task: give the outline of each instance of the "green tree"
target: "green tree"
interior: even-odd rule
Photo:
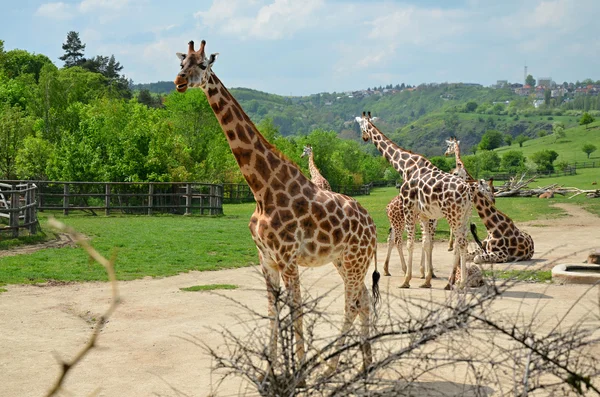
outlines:
[[[443,171],[448,172],[452,169],[452,167],[449,163],[447,158],[443,156],[435,156],[428,159],[432,162],[432,164],[438,168]]]
[[[478,106],[478,104],[474,101],[470,101],[465,104],[465,108],[466,112],[475,112]]]
[[[500,166],[501,160],[499,156],[495,151],[487,150],[482,150],[478,152],[477,156],[479,159],[480,169],[484,171],[497,171]]]
[[[588,159],[590,158],[590,154],[597,150],[597,147],[594,145],[589,143],[582,145],[582,150],[585,154],[586,153]]]
[[[530,73],[526,78],[525,83],[525,84],[530,86],[533,87],[536,85],[536,81]]]
[[[595,119],[590,113],[586,112],[582,115],[582,116],[579,122],[580,125],[587,125],[595,121]]]
[[[78,32],[73,31],[69,31],[67,35],[66,42],[62,44],[62,48],[66,53],[62,56],[58,58],[64,62],[64,67],[69,67],[78,66],[82,65],[85,61],[84,52],[86,45],[82,43]]]
[[[143,89],[138,92],[137,99],[138,102],[147,106],[148,107],[153,107],[154,104],[154,100],[149,90],[147,89]]]
[[[21,179],[44,180],[48,180],[47,168],[54,153],[54,148],[52,144],[42,138],[31,135],[33,136],[28,136],[23,140],[23,144],[16,157],[16,171],[17,177]]]
[[[16,179],[16,159],[18,151],[22,147],[23,141],[32,131],[32,120],[18,107],[4,104],[0,104],[0,176],[4,179]]]
[[[479,149],[484,150],[492,150],[501,146],[503,142],[503,134],[496,130],[488,130],[482,137],[479,145]]]
[[[4,53],[1,66],[6,76],[10,79],[15,79],[21,76],[31,75],[36,82],[38,82],[41,70],[45,65],[52,64],[51,60],[47,56],[40,54],[32,54],[24,50],[16,49]]]
[[[537,165],[538,172],[550,172],[554,171],[553,163],[558,156],[557,152],[553,150],[543,150],[534,153],[529,157],[531,161]]]
[[[530,138],[527,136],[523,134],[519,134],[515,139],[515,140],[519,145],[519,147],[523,147],[523,143],[529,140]]]
[[[552,128],[553,126],[553,134],[555,138],[555,143],[556,143],[558,139],[564,139],[566,136],[565,127],[564,123],[560,122],[554,122]]]
[[[508,134],[504,134],[504,138],[503,136],[504,141],[508,146],[512,146],[513,139],[512,135]]]
[[[522,152],[517,150],[512,150],[504,153],[501,159],[500,165],[501,169],[509,173],[516,173],[520,172],[524,170],[525,166],[526,159]]]

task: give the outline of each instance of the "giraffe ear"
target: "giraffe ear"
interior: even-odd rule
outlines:
[[[218,57],[219,53],[214,53],[210,55],[208,63],[210,65],[214,64],[214,63]]]
[[[361,123],[362,119],[360,116],[356,116],[355,119],[359,124]]]
[[[182,61],[185,59],[186,55],[186,54],[179,52],[176,53],[176,54],[178,58]]]

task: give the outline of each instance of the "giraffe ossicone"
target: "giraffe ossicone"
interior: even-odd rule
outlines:
[[[271,331],[271,338],[268,350],[270,361],[274,366],[277,361],[276,297],[282,280],[291,297],[289,304],[301,313],[302,308],[298,266],[316,267],[333,262],[344,283],[345,313],[341,334],[335,343],[340,349],[357,316],[361,319],[361,347],[363,351],[363,365],[366,370],[373,361],[369,339],[371,315],[371,298],[365,284],[365,278],[372,259],[376,263],[372,278],[372,293],[375,303],[379,298],[376,250],[376,228],[372,218],[356,200],[318,187],[302,174],[298,166],[286,158],[262,136],[243,109],[212,70],[217,54],[206,57],[205,40],[197,52],[190,41],[187,54],[178,53],[181,69],[174,82],[179,93],[197,87],[202,89],[224,133],[242,174],[252,191],[256,201],[256,208],[249,222],[249,229],[257,249],[261,268],[266,281]],[[304,361],[305,353],[302,318],[300,313],[294,321],[295,351],[300,361]],[[329,362],[331,370],[335,369],[339,359],[339,354]]]

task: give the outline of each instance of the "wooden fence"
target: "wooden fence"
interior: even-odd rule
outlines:
[[[103,211],[107,215],[116,211],[128,214],[149,214],[160,213],[214,215],[219,215],[223,213],[223,186],[218,184],[211,184],[187,182],[77,182],[33,181],[37,186],[37,194],[38,210],[44,211],[60,210],[66,215],[75,210],[89,211],[95,214],[95,211]]]
[[[36,184],[29,182],[23,183],[14,183],[12,184],[0,183],[0,235],[7,231],[13,239],[18,237],[21,230],[26,230],[32,235],[36,233],[38,229],[36,192],[37,188]]]
[[[253,194],[248,185],[244,183],[237,184],[233,183],[225,183],[223,186],[223,202],[228,204],[235,203],[253,202],[254,198]],[[372,185],[368,184],[369,185],[333,185],[332,190],[336,192],[350,196],[369,195]]]

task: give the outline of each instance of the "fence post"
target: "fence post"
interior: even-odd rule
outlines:
[[[37,192],[36,197],[37,195],[37,210],[41,212],[43,212],[43,187],[44,183],[39,181],[38,180],[37,187]]]
[[[109,182],[108,181],[105,185],[105,214],[106,216],[110,215],[110,210],[111,190],[111,186]]]
[[[186,183],[186,195],[185,200],[186,206],[185,211],[185,215],[189,215],[191,214],[192,194],[192,187],[190,183]]]
[[[11,189],[12,191],[11,195],[11,199],[9,219],[9,223],[12,230],[12,237],[17,238],[19,234],[19,195],[16,189],[16,185],[11,185]]]
[[[69,205],[69,185],[66,181],[64,185],[63,202],[63,213],[64,215],[68,215],[69,209],[68,211]]]
[[[148,209],[147,214],[149,215],[153,215],[153,201],[154,187],[153,183],[149,183],[148,198]]]
[[[30,220],[29,231],[31,235],[35,234],[37,231],[37,208],[38,204],[36,201],[36,195],[37,185],[33,183],[28,183],[28,191],[29,203],[33,205],[29,208],[30,212]]]

